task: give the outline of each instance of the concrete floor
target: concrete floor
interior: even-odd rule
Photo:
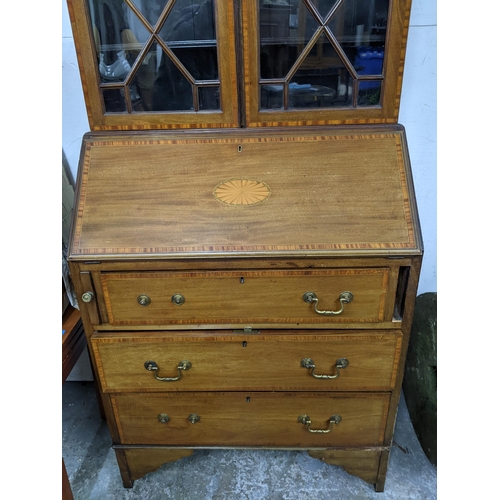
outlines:
[[[427,459],[414,432],[403,396],[401,399],[396,426],[394,440],[399,446],[394,445],[391,454],[384,493],[375,493],[372,486],[336,467],[328,465],[310,457],[306,452],[257,450],[253,451],[229,450],[198,450],[190,457],[168,464],[136,481],[132,489],[123,488],[108,429],[99,412],[93,382],[67,382],[63,385],[62,404],[63,455],[75,500],[241,500],[362,500],[366,499],[431,500],[436,499],[436,469]]]

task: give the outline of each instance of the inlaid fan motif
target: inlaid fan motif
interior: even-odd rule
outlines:
[[[213,191],[214,196],[219,202],[230,205],[251,205],[265,201],[269,196],[271,191],[268,185],[264,182],[248,179],[231,179],[218,184]]]

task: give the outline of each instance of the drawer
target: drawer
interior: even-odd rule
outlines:
[[[376,323],[392,319],[392,314],[386,319],[386,303],[388,299],[389,268],[357,269],[286,270],[258,271],[253,270],[197,272],[121,272],[101,274],[101,286],[108,319],[111,325],[139,325],[242,324],[246,325],[263,324],[283,324],[358,323]],[[395,297],[389,297],[393,304]],[[336,314],[320,314],[324,312]]]
[[[266,390],[365,391],[390,390],[394,387],[401,348],[402,332],[384,331],[374,333],[358,332],[339,334],[322,334],[303,332],[298,336],[296,331],[275,333],[269,331],[259,334],[239,334],[219,332],[210,333],[196,332],[175,332],[95,333],[91,341],[102,386],[104,392],[211,390]],[[158,370],[148,370],[144,365],[149,362],[154,362]],[[190,362],[186,370],[177,368],[182,361]]]
[[[357,394],[315,393],[296,393],[222,392],[218,393],[196,392],[195,393],[155,394],[122,394],[111,397],[113,408],[122,444],[176,445],[189,446],[311,446],[377,446],[383,444],[390,395],[377,393]],[[310,432],[317,431],[330,431],[326,433]]]

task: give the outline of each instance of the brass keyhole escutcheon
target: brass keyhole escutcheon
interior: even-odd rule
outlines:
[[[200,419],[199,415],[193,413],[188,416],[188,420],[193,424],[194,424],[200,421]]]
[[[180,305],[184,304],[185,300],[184,296],[181,294],[174,294],[172,297],[172,302],[176,305]]]
[[[94,295],[92,292],[88,291],[82,294],[82,301],[86,303],[90,303],[94,296]]]
[[[148,306],[151,302],[151,301],[150,297],[144,294],[142,294],[138,296],[137,301],[141,306]]]

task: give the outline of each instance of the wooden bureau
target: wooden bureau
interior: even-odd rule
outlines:
[[[383,490],[400,392],[423,250],[404,130],[400,125],[334,126],[333,127],[121,132],[88,133],[83,140],[69,258],[71,272],[80,301],[82,317],[124,485],[130,487],[135,480],[165,463],[190,455],[194,449],[218,447],[301,449],[328,463],[341,466]]]
[[[400,392],[423,250],[404,128],[397,124],[411,0],[291,0],[276,2],[252,0],[67,0],[91,133],[83,137],[69,260],[92,358],[124,485],[130,487],[134,481],[165,463],[186,457],[198,448],[224,447],[298,449],[359,476],[383,490]]]

